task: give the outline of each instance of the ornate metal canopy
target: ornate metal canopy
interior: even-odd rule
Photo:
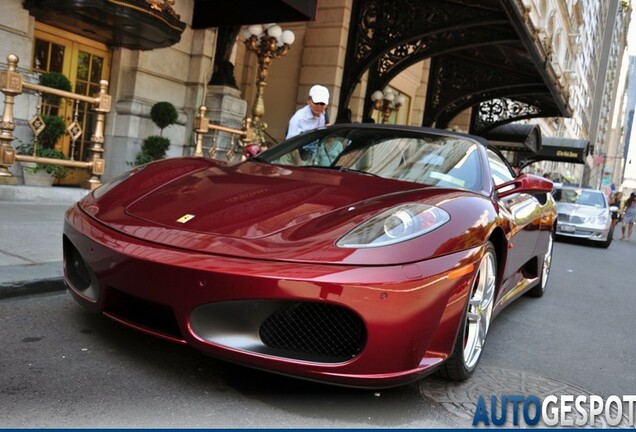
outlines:
[[[365,114],[371,111],[370,93],[383,88],[397,75],[410,66],[431,57],[431,67],[423,125],[444,128],[459,113],[470,107],[477,107],[473,114],[472,132],[482,132],[501,124],[529,117],[570,115],[567,100],[549,63],[549,57],[541,44],[536,41],[524,18],[521,0],[354,0],[348,45],[339,104],[340,109],[346,108],[354,90],[364,73],[368,71],[367,92],[365,99]]]
[[[82,34],[93,39],[114,47],[122,47],[138,50],[146,50],[170,46],[178,42],[186,26],[170,5],[175,2],[155,0],[24,0],[24,6],[37,20],[74,33]]]

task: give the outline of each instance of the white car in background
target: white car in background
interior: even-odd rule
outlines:
[[[556,235],[590,240],[596,245],[607,249],[612,242],[613,232],[611,221],[611,212],[618,209],[609,206],[606,196],[599,190],[556,184],[552,193],[557,205],[557,222]]]

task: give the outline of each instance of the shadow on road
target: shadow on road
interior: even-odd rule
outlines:
[[[361,426],[392,427],[415,424],[426,427],[425,419],[434,417],[436,426],[445,421],[436,410],[442,410],[422,400],[418,382],[391,389],[375,390],[349,388],[323,384],[280,375],[227,363],[207,356],[187,346],[175,344],[136,332],[77,306],[72,311],[71,322],[75,322],[82,338],[96,338],[99,346],[109,347],[115,362],[120,362],[131,371],[139,370],[165,381],[187,383],[192,392],[208,392],[212,394],[225,394],[232,397],[244,397],[282,411],[303,417]]]

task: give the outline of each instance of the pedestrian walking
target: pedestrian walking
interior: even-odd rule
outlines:
[[[326,126],[326,111],[329,100],[329,92],[326,87],[319,85],[314,85],[310,90],[307,99],[308,103],[297,111],[290,119],[286,139],[291,138],[302,133],[322,127]]]
[[[612,228],[614,228],[617,222],[621,220],[621,214],[620,209],[622,202],[622,192],[615,192],[610,199],[608,203],[609,207],[616,207],[617,209],[616,211],[612,211],[611,214]]]
[[[625,203],[622,221],[622,233],[621,240],[627,239],[629,241],[631,237],[634,225],[636,222],[636,192],[632,192],[628,198]]]

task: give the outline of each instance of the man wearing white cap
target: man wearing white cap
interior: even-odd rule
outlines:
[[[309,92],[307,105],[297,111],[290,120],[286,139],[290,138],[305,132],[325,126],[326,122],[325,113],[329,99],[329,92],[326,87],[319,85],[314,85]]]

